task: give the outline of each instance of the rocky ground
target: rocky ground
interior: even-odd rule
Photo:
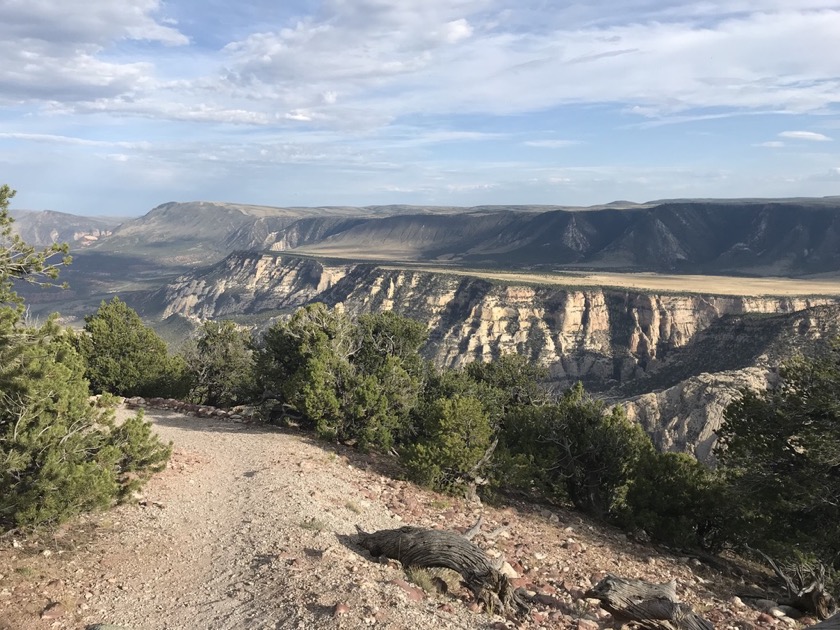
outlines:
[[[526,505],[482,506],[421,489],[393,478],[393,461],[313,441],[305,433],[249,424],[239,419],[189,416],[179,412],[151,409],[146,412],[162,437],[175,443],[170,467],[151,481],[138,499],[104,514],[82,517],[49,533],[25,537],[8,534],[0,539],[0,630],[76,629],[103,622],[132,630],[189,629],[384,628],[388,629],[563,628],[594,630],[612,626],[613,619],[583,593],[608,573],[657,582],[676,580],[679,597],[720,628],[801,627],[801,622],[746,606],[733,594],[750,590],[749,580],[721,575],[693,558],[666,554],[646,544],[629,541],[621,532],[589,522],[575,513]],[[527,620],[510,621],[483,612],[463,587],[436,593],[430,576],[409,575],[395,563],[378,563],[352,545],[357,525],[367,531],[411,525],[465,530],[483,515],[482,530],[473,540],[495,558],[503,557],[518,576],[514,582],[532,592],[537,603]]]

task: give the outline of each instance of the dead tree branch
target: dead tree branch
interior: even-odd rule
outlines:
[[[586,597],[598,599],[602,607],[613,615],[618,622],[623,623],[633,622],[640,628],[647,630],[714,630],[712,623],[695,614],[690,606],[679,603],[676,594],[676,585],[674,581],[664,584],[653,584],[639,580],[619,578],[613,575],[609,575],[587,592]]]

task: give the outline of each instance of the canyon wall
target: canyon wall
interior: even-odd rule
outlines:
[[[643,425],[661,449],[690,451],[708,460],[722,410],[741,387],[764,388],[770,370],[783,357],[777,341],[785,337],[793,349],[800,337],[816,338],[837,328],[838,308],[832,298],[753,297],[649,293],[633,290],[507,284],[463,275],[388,268],[369,264],[327,263],[317,259],[271,254],[237,254],[204,271],[186,276],[157,293],[163,318],[176,314],[195,320],[264,315],[265,319],[317,300],[355,314],[390,310],[427,323],[430,334],[423,353],[441,366],[458,367],[475,360],[484,361],[515,351],[549,368],[552,382],[559,389],[580,380],[591,390],[625,406],[629,416]]]

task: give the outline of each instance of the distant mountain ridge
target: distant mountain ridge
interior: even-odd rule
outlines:
[[[840,197],[812,199],[679,200],[637,204],[622,201],[589,208],[569,208],[561,206],[479,206],[466,208],[425,206],[313,207],[274,207],[212,202],[165,203],[141,217],[122,221],[90,219],[56,214],[26,214],[19,225],[39,244],[52,239],[78,241],[80,234],[91,233],[92,251],[153,258],[161,265],[178,266],[215,263],[234,251],[288,251],[355,260],[392,260],[501,268],[585,269],[640,272],[788,276],[840,273]],[[61,224],[67,228],[51,229],[50,224]]]
[[[105,217],[86,217],[48,210],[38,211],[11,209],[11,215],[14,220],[13,230],[29,243],[41,247],[47,246],[54,243],[68,243],[81,247],[89,246],[103,237],[110,236],[113,231],[124,219]]]

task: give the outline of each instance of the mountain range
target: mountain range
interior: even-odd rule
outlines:
[[[212,202],[165,203],[141,217],[116,224],[114,219],[81,218],[53,213],[27,213],[18,217],[19,229],[30,241],[40,243],[64,240],[78,243],[80,233],[93,235],[89,250],[125,256],[153,256],[161,265],[180,266],[214,262],[235,251],[292,251],[339,258],[439,263],[496,268],[592,269],[639,272],[724,274],[790,277],[840,272],[840,197],[792,200],[683,200],[633,204],[625,202],[585,209],[531,206],[484,206],[467,208],[404,206],[281,208]]]
[[[765,388],[784,358],[840,333],[840,244],[840,198],[788,200],[680,200],[635,204],[624,202],[589,209],[527,206],[455,208],[404,206],[285,208],[205,202],[163,204],[140,218],[119,221],[49,213],[19,213],[16,227],[32,243],[70,242],[75,262],[61,273],[70,290],[23,288],[35,317],[58,309],[69,324],[92,312],[101,300],[119,294],[177,347],[202,319],[231,319],[259,330],[300,306],[317,301],[355,313],[389,310],[426,322],[430,337],[423,354],[440,365],[458,366],[516,351],[549,368],[553,386],[559,389],[580,380],[642,424],[661,448],[686,451],[708,460],[724,406],[742,387]]]

